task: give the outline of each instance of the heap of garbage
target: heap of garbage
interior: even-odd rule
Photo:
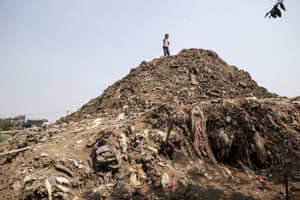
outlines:
[[[11,140],[1,143],[0,148],[0,199],[157,199],[281,199],[296,199],[300,197],[300,98],[287,98],[268,92],[265,88],[258,86],[248,73],[226,63],[214,51],[198,49],[186,49],[176,55],[155,59],[149,62],[144,61],[136,68],[131,70],[127,76],[107,88],[102,95],[82,106],[78,111],[60,119],[57,123],[44,127],[19,131]]]
[[[128,110],[131,112],[142,112],[146,110],[165,103],[165,104],[177,106],[190,105],[206,100],[221,98],[232,99],[248,97],[265,98],[278,97],[278,95],[270,93],[264,88],[257,85],[247,72],[241,70],[234,66],[230,66],[224,61],[214,52],[210,50],[189,49],[187,50],[182,50],[178,55],[155,59],[150,62],[143,61],[139,67],[132,69],[128,75],[114,84],[107,88],[101,96],[91,100],[90,102],[86,104],[78,111],[63,119],[67,121],[71,120],[87,118],[95,118],[99,113],[124,110]]]

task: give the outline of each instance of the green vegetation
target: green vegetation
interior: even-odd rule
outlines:
[[[11,124],[10,124],[9,120],[4,119],[0,119],[0,142],[6,141],[7,140],[12,137],[10,134],[4,133],[2,132],[7,131],[11,129]]]
[[[8,121],[10,120],[4,119],[0,119],[0,131],[5,131],[10,130],[11,126],[10,122]]]
[[[5,134],[0,132],[0,142],[3,142],[11,138],[12,136],[8,134]]]

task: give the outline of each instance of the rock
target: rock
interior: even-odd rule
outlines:
[[[191,75],[190,80],[191,78],[191,84],[194,85],[198,85],[199,83],[196,79],[196,75],[192,74]]]
[[[48,195],[48,199],[51,200],[52,200],[52,189],[51,184],[50,184],[48,179],[45,179],[45,184],[44,182]]]
[[[239,85],[245,88],[248,86],[247,83],[243,82],[244,81],[239,81]]]
[[[78,144],[82,143],[82,140],[78,140],[74,143]]]
[[[102,119],[100,118],[96,118],[93,122],[92,128],[97,128],[100,124],[101,126]]]
[[[25,176],[23,180],[24,184],[28,183],[34,180],[34,179],[31,178],[30,175],[26,175],[28,176]]]
[[[46,153],[42,153],[41,152],[40,157],[48,157],[50,155]]]
[[[14,182],[12,185],[12,189],[15,191],[19,190],[19,189],[21,186],[20,182],[18,181]]]
[[[67,178],[59,176],[57,177],[55,178],[57,179],[55,179],[57,183],[62,184],[60,185],[65,185],[70,186],[70,182]]]
[[[226,122],[229,123],[231,122],[232,118],[230,116],[226,116]]]
[[[56,164],[55,167],[56,170],[61,171],[72,177],[74,176],[72,171],[66,167],[62,165]]]
[[[120,121],[125,119],[125,113],[120,113],[122,114],[119,114],[116,120]]]
[[[64,193],[69,193],[70,191],[70,189],[69,188],[59,184],[57,184],[56,187],[57,189]]]

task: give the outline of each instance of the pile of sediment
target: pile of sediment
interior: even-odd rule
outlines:
[[[139,112],[152,107],[163,103],[171,105],[191,105],[206,100],[221,98],[227,98],[231,99],[249,97],[264,98],[277,97],[278,95],[268,92],[265,88],[258,86],[256,82],[252,80],[248,72],[229,65],[224,61],[214,52],[210,50],[192,49],[182,50],[178,55],[156,59],[148,62],[143,61],[138,67],[131,70],[129,74],[106,89],[102,95],[92,100],[86,104],[77,112],[66,118],[66,121],[70,117],[73,121],[76,118],[93,117],[100,113],[113,110],[126,109],[132,112]]]
[[[143,62],[136,68],[132,69],[128,75],[107,88],[102,95],[93,99],[75,112],[61,119],[55,124],[40,129],[31,129],[16,133],[11,140],[1,143],[0,150],[0,199],[161,199],[285,199],[288,194],[291,199],[300,198],[300,98],[287,98],[268,92],[265,88],[258,86],[248,73],[226,63],[213,51],[198,49],[187,49],[176,55],[155,59],[150,62]]]

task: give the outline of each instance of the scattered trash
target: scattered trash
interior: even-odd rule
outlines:
[[[45,185],[48,195],[48,200],[52,200],[52,188],[50,183],[48,179],[45,179]]]
[[[93,121],[92,128],[96,128],[100,125],[101,125],[102,118],[101,120],[101,118],[97,118]]]
[[[40,157],[48,157],[50,155],[46,153],[42,153],[41,152]]]
[[[17,181],[13,183],[12,186],[13,191],[15,191],[20,190],[18,189],[22,186],[21,185],[19,181]]]
[[[161,184],[163,188],[165,188],[169,186],[169,182],[170,182],[168,174],[165,172],[164,172],[161,179]]]
[[[70,182],[67,178],[59,176],[57,177],[56,178],[56,182],[62,185],[65,185],[70,186],[71,183]]]
[[[125,119],[125,113],[122,113],[118,115],[117,120],[120,121]]]
[[[127,161],[127,156],[128,144],[128,140],[125,134],[123,133],[121,133],[119,137],[119,141],[121,149],[122,155]]]
[[[129,170],[130,174],[130,185],[134,186],[135,187],[142,185],[143,183],[147,178],[147,176],[145,172],[143,171],[142,166],[141,164],[135,164],[137,165],[133,165]]]
[[[199,156],[202,158],[202,156],[208,156],[209,159],[215,164],[217,164],[217,162],[211,149],[208,142],[208,137],[206,131],[206,119],[202,110],[198,107],[194,107],[191,111],[191,123],[192,127],[191,128],[194,138],[194,147]]]
[[[72,177],[73,177],[73,172],[69,169],[66,167],[62,165],[56,164],[55,167],[55,169],[63,172]]]
[[[299,174],[300,142],[299,136],[300,124],[300,96],[292,99],[278,96],[257,85],[247,72],[226,64],[217,54],[209,50],[190,49],[182,51],[177,55],[142,63],[138,68],[132,69],[129,75],[106,89],[101,96],[93,99],[77,111],[61,119],[56,123],[40,129],[17,131],[9,141],[0,144],[0,199],[158,199],[280,199],[288,195],[297,198]],[[283,170],[290,172],[283,183]]]
[[[177,181],[176,176],[174,173],[172,176],[172,192],[176,192]]]
[[[99,171],[115,170],[119,168],[121,164],[121,155],[118,153],[111,150],[108,146],[104,145],[102,146],[100,146],[95,152],[93,162],[94,160],[93,167],[94,165],[94,170]]]
[[[117,190],[121,188],[121,184],[123,179],[123,176],[119,176],[121,177],[118,177],[114,186],[113,189]]]
[[[259,182],[263,184],[265,183],[265,179],[264,178],[260,176],[261,177],[258,177]]]
[[[74,143],[78,144],[82,143],[82,140],[78,140]]]
[[[56,188],[62,192],[65,193],[69,193],[70,189],[62,185],[56,184]]]

